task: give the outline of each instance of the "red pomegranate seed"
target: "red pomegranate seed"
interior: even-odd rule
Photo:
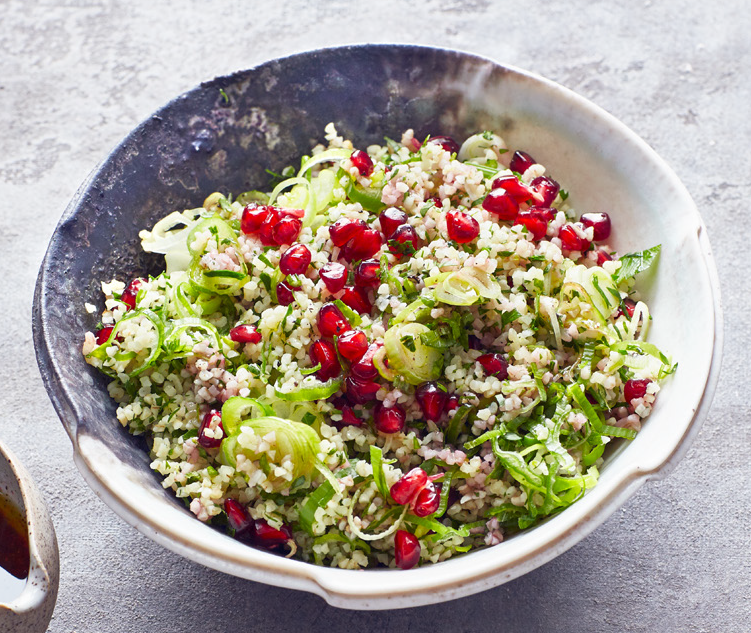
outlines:
[[[205,448],[215,448],[221,445],[223,434],[223,428],[221,420],[221,412],[213,410],[204,415],[199,429],[197,441],[199,445],[203,446]],[[217,429],[215,428],[222,429],[222,438],[209,437],[205,432],[209,429]]]
[[[349,361],[358,361],[366,352],[369,346],[367,337],[363,331],[359,330],[350,330],[343,333],[337,340],[337,348],[340,354]]]
[[[235,537],[247,531],[254,532],[254,524],[252,520],[249,516],[244,506],[234,499],[226,499],[224,503],[224,509],[227,515],[229,525],[231,529],[235,531]]]
[[[535,206],[525,210],[520,210],[514,222],[515,225],[521,225],[525,226],[535,240],[540,240],[546,236],[547,230],[548,220],[545,215],[537,211]]]
[[[585,213],[580,218],[581,223],[586,227],[593,227],[593,237],[594,241],[600,241],[608,239],[611,233],[611,222],[608,214],[603,212],[604,213]]]
[[[134,309],[136,304],[136,300],[138,292],[145,281],[143,278],[135,278],[126,287],[121,296],[121,301],[126,304],[129,310]]]
[[[342,251],[342,255],[346,261],[352,262],[369,258],[373,256],[381,247],[382,242],[380,233],[373,229],[365,229],[355,235]]]
[[[312,362],[314,366],[320,363],[321,367],[316,374],[323,382],[339,375],[341,371],[341,367],[333,344],[327,341],[322,340],[318,340],[311,345],[309,353]]]
[[[101,345],[107,342],[111,334],[114,329],[114,326],[105,326],[98,330],[95,335],[97,345]]]
[[[379,384],[373,381],[363,380],[350,376],[345,381],[345,386],[347,399],[354,404],[363,404],[372,400],[376,399],[376,394],[381,388]]]
[[[429,483],[428,475],[423,469],[416,467],[400,477],[390,488],[390,494],[395,503],[402,505],[410,504],[424,487]]]
[[[369,259],[361,262],[355,271],[354,279],[357,286],[377,286],[381,284],[380,268],[380,264],[377,260]]]
[[[534,197],[540,206],[549,207],[556,198],[560,189],[560,185],[554,180],[546,176],[539,176],[530,182],[530,187],[534,193]]]
[[[332,242],[335,246],[342,247],[355,236],[368,228],[367,224],[361,220],[351,220],[341,218],[329,227],[330,237]]]
[[[514,152],[510,164],[510,169],[515,172],[522,174],[534,164],[536,164],[535,158],[523,151],[519,150]]]
[[[635,399],[642,398],[646,395],[647,387],[652,381],[648,379],[631,379],[626,382],[624,386],[624,397],[627,403],[631,403]]]
[[[491,185],[493,190],[500,189],[507,191],[517,202],[521,203],[531,198],[534,193],[514,175],[503,175],[494,179]]]
[[[350,158],[351,161],[361,175],[366,177],[372,174],[374,167],[371,157],[365,152],[361,150],[355,150],[352,154]]]
[[[420,240],[414,228],[409,225],[401,225],[394,233],[389,243],[391,252],[399,256],[404,255],[410,256],[421,247]]]
[[[286,216],[281,218],[273,229],[272,233],[274,242],[278,245],[291,244],[297,239],[302,227],[302,221],[296,217]]]
[[[437,488],[433,482],[429,481],[423,489],[419,491],[414,500],[412,511],[417,517],[425,517],[437,511],[440,504],[440,494]]]
[[[435,196],[429,199],[435,204],[433,205],[441,209],[443,206],[443,201],[439,196]]]
[[[444,150],[452,154],[458,154],[460,149],[458,143],[452,138],[448,136],[434,136],[428,139],[427,143],[432,144],[437,144],[441,146]]]
[[[235,327],[230,330],[229,335],[231,340],[237,342],[245,344],[246,343],[259,343],[262,339],[262,335],[257,330],[255,326],[246,324],[242,324]]]
[[[340,300],[353,310],[361,314],[369,314],[372,307],[368,298],[367,293],[364,288],[349,286],[344,288],[343,292]]]
[[[625,298],[623,301],[623,304],[626,309],[626,314],[629,318],[633,318],[636,306],[636,302],[629,298]],[[624,315],[622,308],[619,308],[616,316],[620,316]]]
[[[580,251],[582,252],[588,250],[590,246],[590,242],[580,236],[573,224],[566,224],[559,230],[559,237],[561,240],[563,249],[569,251]]]
[[[272,527],[263,519],[256,519],[254,523],[255,532],[254,543],[258,546],[268,549],[274,549],[282,545],[289,543],[292,539],[292,534],[290,528],[284,524],[278,529]]]
[[[480,232],[480,227],[478,221],[474,218],[463,212],[456,212],[447,214],[447,227],[449,239],[461,244],[470,242],[477,238]]]
[[[378,372],[373,362],[373,357],[384,344],[381,342],[375,342],[370,344],[364,355],[360,359],[360,360],[350,366],[350,373],[357,378],[363,380],[370,380],[374,379],[378,376]]]
[[[601,266],[607,261],[612,261],[612,256],[608,252],[603,249],[597,249],[596,253],[597,257],[597,266]]]
[[[348,274],[346,267],[342,264],[337,262],[329,262],[320,269],[319,274],[329,292],[333,294],[341,290],[345,285],[347,280]]]
[[[340,335],[351,328],[349,323],[340,310],[334,303],[326,303],[321,308],[318,315],[318,327],[322,336],[330,338]]]
[[[283,274],[288,275],[296,275],[303,274],[307,269],[310,264],[312,256],[308,247],[302,244],[295,243],[283,253],[280,259],[280,269]]]
[[[390,434],[400,432],[404,429],[406,416],[404,409],[398,405],[388,408],[379,403],[374,414],[374,423],[377,430],[382,433]]]
[[[398,227],[408,222],[408,216],[403,210],[392,207],[384,210],[379,216],[379,220],[381,231],[387,239],[390,239]]]
[[[280,305],[287,306],[291,304],[294,300],[294,296],[293,291],[300,290],[300,287],[292,287],[284,281],[277,284],[276,289],[277,300]]]
[[[459,397],[455,395],[452,395],[447,398],[445,410],[448,412],[450,412],[458,408],[459,404]]]
[[[345,404],[341,406],[342,422],[340,423],[344,426],[362,426],[363,422],[355,413],[353,409],[349,405]]]
[[[255,203],[251,203],[244,208],[241,220],[241,231],[245,234],[251,234],[260,230],[261,226],[269,213],[268,207],[259,205]]]
[[[448,399],[448,395],[445,387],[435,382],[426,382],[419,386],[415,392],[415,396],[426,419],[436,422],[440,419]]]
[[[405,530],[397,530],[394,541],[395,547],[395,563],[397,567],[404,570],[411,569],[420,561],[421,549],[419,541],[416,536]]]
[[[499,216],[499,220],[509,221],[513,221],[516,217],[519,210],[519,204],[515,198],[507,191],[503,189],[495,189],[490,191],[483,201],[482,206],[486,210]]]
[[[278,245],[274,238],[274,230],[281,218],[281,213],[277,208],[270,206],[266,206],[267,214],[258,231],[259,238],[264,246]]]
[[[508,363],[500,354],[494,353],[489,353],[481,356],[477,359],[482,366],[486,374],[495,376],[501,380],[504,380],[508,374]]]

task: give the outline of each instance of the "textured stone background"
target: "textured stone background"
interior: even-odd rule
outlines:
[[[0,0],[0,345],[5,359],[0,374],[0,434],[37,478],[51,508],[60,543],[62,576],[57,607],[50,632],[251,631],[477,631],[751,631],[751,562],[748,500],[751,496],[747,341],[751,335],[747,273],[748,208],[743,192],[751,186],[751,110],[750,19],[745,0],[727,0],[719,10],[696,0],[661,0],[617,3],[594,0],[515,2],[480,0],[388,0],[368,5],[341,0],[130,2]],[[665,481],[649,483],[598,530],[564,555],[524,577],[483,594],[440,605],[393,612],[361,613],[333,609],[317,597],[240,580],[201,567],[158,547],[119,520],[87,487],[73,464],[71,447],[45,394],[34,360],[30,323],[33,285],[47,242],[66,203],[85,176],[130,129],[168,99],[208,78],[304,49],[356,42],[404,42],[460,48],[538,72],[575,90],[609,110],[649,142],[676,170],[701,208],[717,257],[725,307],[726,347],[722,377],[711,413],[689,454]]]

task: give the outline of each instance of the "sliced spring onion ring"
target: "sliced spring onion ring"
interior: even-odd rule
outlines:
[[[332,378],[325,382],[320,381],[311,376],[304,379],[294,392],[286,392],[274,387],[275,395],[279,398],[286,401],[292,402],[311,401],[325,399],[329,397],[338,391],[343,381],[343,377]]]
[[[428,327],[422,324],[414,322],[392,326],[384,334],[384,345],[387,353],[390,369],[402,377],[411,384],[416,385],[428,381],[437,379],[440,375],[443,365],[443,355],[441,351],[435,348],[427,346],[421,341],[421,335],[431,331]]]

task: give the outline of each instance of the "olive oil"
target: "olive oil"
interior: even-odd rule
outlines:
[[[25,586],[29,570],[30,560],[28,535],[24,514],[8,498],[0,495],[0,603],[9,603],[20,595]]]

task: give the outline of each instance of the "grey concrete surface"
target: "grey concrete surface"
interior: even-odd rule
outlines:
[[[747,193],[751,188],[751,22],[745,0],[728,0],[717,8],[694,0],[493,2],[489,0],[432,0],[404,2],[209,1],[0,0],[0,345],[5,361],[0,369],[0,434],[36,477],[51,508],[60,543],[62,576],[57,607],[50,632],[281,631],[579,631],[751,631],[750,475],[751,409],[748,396],[751,295],[748,291],[749,226]],[[363,613],[333,609],[317,597],[240,580],[201,567],[162,549],[123,523],[90,491],[73,464],[71,447],[44,392],[34,359],[30,323],[33,285],[47,242],[64,207],[82,180],[124,134],[161,104],[200,81],[291,52],[336,44],[386,41],[447,46],[472,51],[543,74],[575,90],[609,110],[649,142],[676,170],[701,208],[717,257],[725,307],[726,343],[723,373],[711,413],[690,452],[666,480],[649,483],[606,523],[563,556],[516,581],[475,596],[439,605],[393,612]]]

